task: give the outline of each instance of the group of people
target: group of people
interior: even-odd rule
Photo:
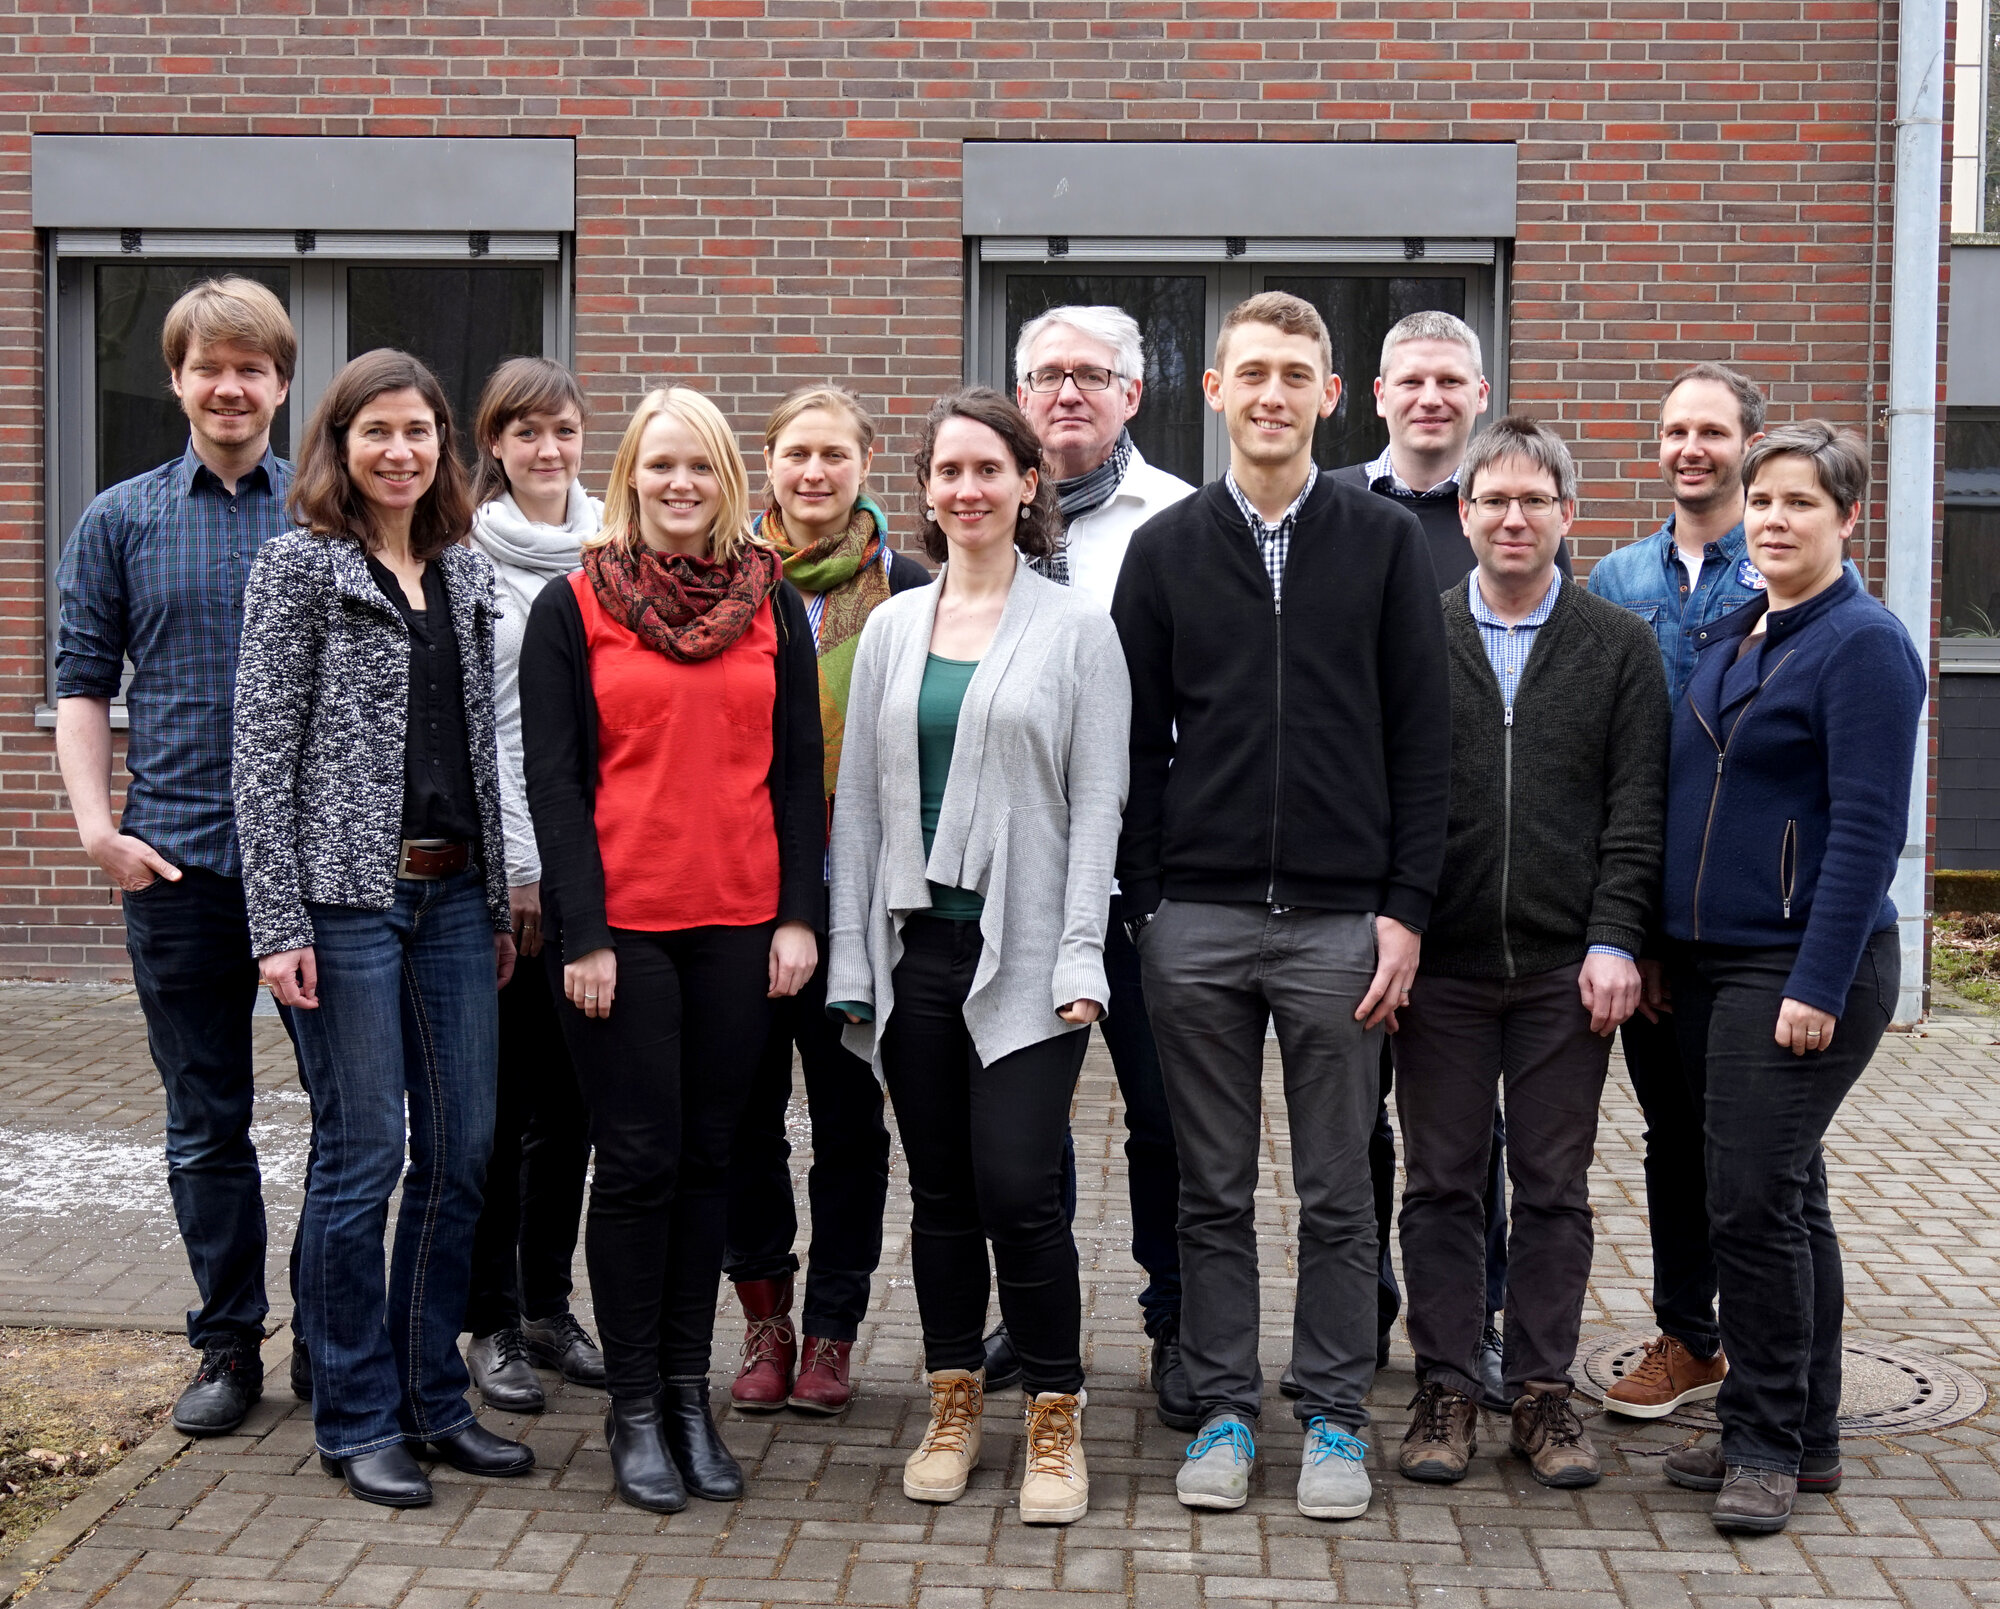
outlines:
[[[1868,470],[1858,441],[1815,420],[1767,429],[1758,389],[1718,363],[1672,379],[1658,444],[1674,516],[1574,581],[1566,552],[1578,474],[1556,432],[1521,415],[1474,429],[1490,398],[1477,335],[1448,313],[1416,312],[1387,333],[1373,395],[1389,444],[1375,462],[1322,473],[1313,431],[1341,400],[1326,327],[1308,302],[1266,292],[1227,313],[1203,388],[1229,439],[1228,472],[1198,489],[1145,462],[1126,428],[1143,402],[1142,332],[1115,307],[1055,307],[1020,331],[1014,397],[975,386],[939,399],[917,435],[923,566],[898,551],[868,486],[876,427],[836,385],[794,391],[765,424],[762,512],[731,422],[689,386],[650,392],[627,421],[600,504],[578,482],[587,401],[559,364],[512,358],[487,383],[467,443],[425,365],[386,349],[353,359],[317,403],[292,468],[268,446],[297,350],[283,307],[261,286],[228,277],[193,287],[167,317],[162,352],[192,433],[181,459],[100,495],[62,553],[58,749],[85,850],[124,891],[129,950],[167,1100],[169,1183],[202,1302],[188,1323],[203,1360],[174,1417],[192,1435],[233,1430],[262,1390],[265,1224],[250,1123],[253,992],[268,985],[294,1042],[314,1136],[296,1247],[292,1371],[327,1469],[368,1502],[428,1502],[422,1457],[501,1477],[534,1463],[471,1408],[540,1409],[539,1364],[609,1393],[604,1432],[619,1496],[654,1513],[744,1490],[710,1403],[711,1330],[725,1270],[746,1322],[733,1406],[839,1413],[882,1242],[892,1102],[907,1166],[930,1420],[902,1475],[911,1499],[951,1502],[979,1463],[986,1394],[1022,1389],[1022,1520],[1067,1524],[1089,1507],[1071,1102],[1093,1022],[1124,1095],[1132,1232],[1158,1417],[1192,1433],[1175,1486],[1190,1507],[1235,1509],[1250,1495],[1262,1396],[1255,1206],[1267,1031],[1277,1036],[1299,1208],[1291,1358],[1279,1382],[1300,1424],[1299,1511],[1336,1520],[1369,1508],[1365,1400],[1403,1310],[1418,1378],[1395,1468],[1417,1482],[1463,1478],[1486,1406],[1544,1485],[1587,1486],[1601,1473],[1572,1385],[1593,1238],[1586,1177],[1615,1033],[1644,1112],[1658,1335],[1606,1405],[1643,1418],[1716,1397],[1722,1440],[1671,1455],[1667,1478],[1714,1493],[1718,1528],[1778,1530],[1800,1493],[1837,1488],[1842,1280],[1819,1143],[1887,1027],[1899,979],[1889,880],[1902,847],[1924,664],[1845,559]],[[797,1053],[814,1142],[803,1300],[785,1119]],[[571,1314],[569,1269],[591,1160],[584,1239],[601,1352]],[[113,819],[110,706],[129,662],[129,791]],[[1396,1221],[1393,1084],[1407,1177]]]

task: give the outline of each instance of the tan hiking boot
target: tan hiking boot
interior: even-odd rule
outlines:
[[[1408,1479],[1428,1483],[1453,1483],[1463,1478],[1476,1451],[1477,1406],[1471,1397],[1435,1381],[1426,1381],[1410,1404],[1411,1420],[1398,1455],[1398,1470]]]
[[[906,1460],[903,1484],[906,1496],[921,1502],[946,1503],[961,1497],[980,1455],[983,1420],[983,1371],[945,1370],[930,1374],[931,1406],[930,1421],[920,1447]]]
[[[1571,1402],[1571,1387],[1567,1382],[1530,1382],[1512,1409],[1510,1449],[1528,1461],[1535,1479],[1545,1486],[1566,1488],[1593,1485],[1602,1477],[1599,1456]]]
[[[1698,1359],[1680,1340],[1664,1333],[1647,1343],[1640,1361],[1605,1393],[1604,1404],[1607,1409],[1632,1418],[1649,1419],[1664,1417],[1684,1404],[1713,1399],[1718,1395],[1727,1372],[1727,1360],[1719,1349],[1712,1359]]]
[[[1019,1496],[1020,1517],[1027,1524],[1069,1524],[1083,1517],[1089,1506],[1089,1482],[1081,1433],[1086,1394],[1044,1392],[1029,1400],[1025,1411],[1027,1466]]]

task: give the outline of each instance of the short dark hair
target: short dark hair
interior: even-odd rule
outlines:
[[[1329,376],[1332,372],[1333,356],[1330,335],[1324,320],[1315,306],[1301,297],[1283,291],[1267,291],[1250,297],[1233,307],[1223,318],[1215,345],[1215,368],[1221,370],[1231,334],[1245,323],[1262,323],[1288,335],[1309,337],[1315,341],[1323,369]]]
[[[1680,386],[1691,381],[1705,381],[1722,385],[1731,390],[1737,400],[1744,438],[1753,436],[1763,429],[1767,413],[1767,400],[1756,384],[1739,372],[1721,363],[1703,362],[1688,367],[1674,376],[1661,398],[1662,408]]]
[[[1774,428],[1746,451],[1742,467],[1742,479],[1746,495],[1760,470],[1779,457],[1805,458],[1812,466],[1820,489],[1833,499],[1843,517],[1852,512],[1865,494],[1869,478],[1868,452],[1859,434],[1818,419],[1810,419]]]
[[[1550,428],[1527,415],[1514,414],[1505,417],[1474,437],[1459,470],[1460,497],[1469,502],[1474,498],[1477,474],[1505,458],[1519,458],[1548,473],[1561,503],[1576,502],[1578,479],[1574,461],[1564,442]]]
[[[1041,444],[1032,426],[1014,401],[990,387],[975,386],[943,396],[933,405],[922,426],[916,456],[916,476],[920,493],[927,499],[921,532],[922,547],[933,562],[942,563],[948,559],[948,542],[928,502],[928,484],[937,435],[947,420],[961,417],[991,428],[1005,443],[1019,473],[1035,470],[1039,476],[1034,500],[1022,508],[1015,531],[1015,547],[1030,559],[1047,558],[1057,550],[1063,527],[1055,489],[1055,478],[1043,462]]]
[[[576,378],[564,365],[543,357],[515,357],[502,362],[487,379],[475,411],[473,432],[476,454],[472,498],[476,505],[495,500],[511,490],[505,471],[490,450],[508,428],[525,416],[559,414],[566,406],[574,409],[582,421],[588,421],[588,406]]]
[[[419,359],[400,351],[381,347],[351,360],[333,379],[306,426],[290,498],[290,512],[301,528],[319,536],[350,536],[372,552],[378,544],[367,502],[349,475],[345,454],[349,427],[367,404],[383,394],[404,390],[417,390],[435,417],[438,440],[438,461],[434,481],[414,510],[411,532],[412,556],[427,561],[470,533],[472,509],[466,471],[457,454],[449,401],[433,373]]]

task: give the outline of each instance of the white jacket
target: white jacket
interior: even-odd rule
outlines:
[[[1125,552],[1133,533],[1147,520],[1191,494],[1195,488],[1175,475],[1149,465],[1135,447],[1125,475],[1113,495],[1104,505],[1067,523],[1067,543],[1070,584],[1108,613]]]

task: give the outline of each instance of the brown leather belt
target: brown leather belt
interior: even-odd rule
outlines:
[[[463,841],[404,839],[401,844],[396,873],[398,879],[437,880],[463,872],[471,863],[472,853],[471,844]]]

